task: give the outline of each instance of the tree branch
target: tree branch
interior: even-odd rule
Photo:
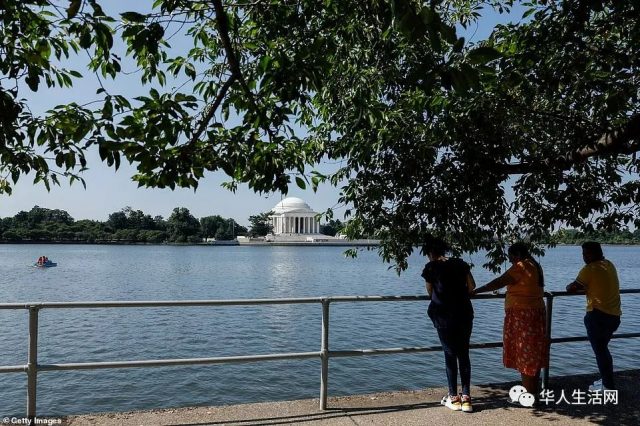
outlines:
[[[243,90],[253,102],[253,94],[248,87],[241,71],[237,57],[231,43],[229,35],[228,20],[221,0],[212,0],[216,16],[216,24],[227,58],[231,74],[230,78],[225,82],[213,103],[203,112],[203,116],[196,130],[187,145],[193,145],[200,137],[215,114],[216,111],[230,87],[237,81],[239,81]]]
[[[240,69],[239,63],[234,50],[233,49],[229,35],[228,22],[224,7],[221,0],[212,0],[214,5],[216,16],[216,25],[225,51],[227,55],[227,58],[232,75],[239,81],[244,91],[250,98],[253,102],[253,94],[248,87]]]
[[[240,82],[241,87],[256,111],[266,117],[263,111],[261,112],[254,95],[249,88],[245,80],[239,65],[238,59],[233,48],[229,35],[229,31],[227,17],[221,0],[212,0],[216,14],[216,24],[227,58],[232,75]],[[272,141],[275,135],[272,129],[267,125],[263,127],[269,136]]]
[[[506,174],[524,174],[548,169],[550,167],[562,170],[569,170],[573,165],[581,163],[592,157],[625,154],[632,154],[640,151],[640,114],[636,114],[631,116],[626,125],[620,129],[602,135],[595,143],[587,144],[582,148],[576,150],[556,158],[543,160],[539,162],[503,163],[499,163],[495,165],[495,169]]]
[[[193,135],[191,139],[188,143],[188,145],[193,145],[200,137],[206,128],[208,124],[215,114],[217,109],[221,103],[228,90],[232,85],[236,79],[235,75],[231,75],[230,77],[223,86],[217,96],[214,102],[208,106],[208,110],[203,111],[203,117],[200,122],[196,131]]]

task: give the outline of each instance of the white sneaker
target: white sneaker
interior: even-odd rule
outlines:
[[[601,386],[602,384],[602,379],[598,379],[600,380],[597,380],[593,382],[593,386]]]
[[[455,396],[446,395],[448,396],[443,397],[441,401],[441,404],[454,411],[461,411],[462,407],[461,400],[459,395],[453,395]]]
[[[473,412],[473,408],[471,403],[471,399],[469,395],[462,395],[461,400],[461,411],[469,413]]]

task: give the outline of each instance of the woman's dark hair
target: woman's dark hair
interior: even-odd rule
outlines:
[[[591,241],[587,241],[582,244],[582,249],[588,251],[598,258],[600,259],[604,259],[604,257],[601,245],[597,242]]]
[[[522,242],[517,242],[509,247],[508,252],[509,256],[515,256],[530,260],[534,263],[538,272],[539,276],[539,286],[544,288],[544,277],[542,268],[540,264],[531,256],[528,245]]]
[[[511,256],[516,256],[524,258],[529,258],[531,257],[528,246],[525,243],[521,242],[516,242],[508,248],[508,254]]]
[[[444,256],[449,249],[448,244],[443,240],[439,238],[430,237],[425,240],[422,247],[421,252],[424,256],[430,254],[437,256]]]

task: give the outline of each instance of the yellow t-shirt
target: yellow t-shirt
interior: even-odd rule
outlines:
[[[604,259],[598,261],[592,262],[584,266],[580,271],[575,281],[581,284],[585,287],[587,303],[586,311],[591,311],[595,308],[607,314],[621,316],[621,306],[619,288],[619,282],[615,266],[609,261]]]
[[[544,300],[543,302],[544,289],[539,285],[540,279],[538,269],[532,260],[526,259],[516,263],[504,273],[511,277],[515,282],[507,287],[505,302],[505,309],[514,308],[544,308]]]

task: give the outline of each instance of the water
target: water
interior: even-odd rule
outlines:
[[[412,295],[426,292],[420,274],[425,260],[416,254],[410,260],[410,268],[399,277],[372,251],[362,251],[357,259],[344,259],[342,247],[216,247],[49,245],[0,245],[0,302],[279,298],[348,295]],[[316,351],[320,348],[321,306],[297,305],[121,309],[46,309],[40,312],[39,364],[209,357],[255,354]],[[41,372],[38,377],[38,414],[51,416],[81,413],[312,398],[319,396],[320,364],[318,359],[201,366]],[[330,348],[336,350],[439,345],[437,335],[425,314],[427,302],[394,302],[390,303],[336,303],[331,305]],[[331,396],[383,391],[416,389],[446,385],[443,357],[438,353],[330,359],[329,392]],[[0,365],[27,364],[28,312],[0,310]],[[582,264],[580,247],[557,247],[542,259],[548,290],[560,290],[575,277]],[[553,345],[551,375],[598,372],[588,342]],[[472,342],[500,341],[503,315],[502,300],[474,301],[476,315]],[[554,300],[554,337],[583,335],[584,296]],[[520,374],[502,367],[500,349],[472,350],[473,383],[517,380]],[[26,375],[22,373],[0,374],[0,416],[24,415],[26,404]],[[605,255],[617,265],[622,288],[640,288],[640,247],[610,247],[605,247]],[[633,354],[640,349],[639,339],[612,341],[615,369],[639,368]],[[636,332],[640,317],[636,295],[624,295],[621,332]],[[46,270],[29,267],[43,253],[60,265]],[[477,266],[473,271],[479,286],[495,276]],[[476,256],[465,259],[480,266],[483,258]]]

